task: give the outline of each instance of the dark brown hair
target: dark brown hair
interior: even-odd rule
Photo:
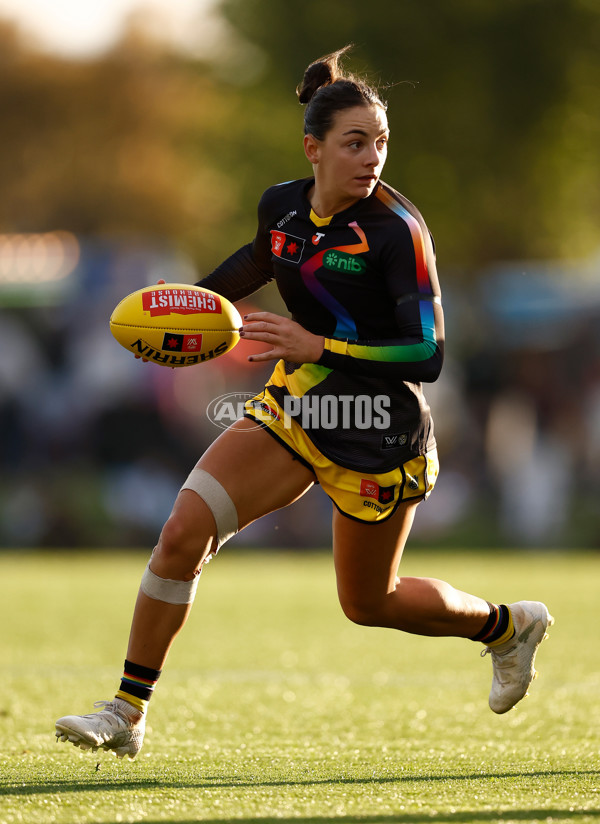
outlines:
[[[352,43],[311,63],[305,71],[302,82],[296,90],[300,103],[306,105],[304,116],[304,133],[312,135],[319,140],[323,140],[333,123],[334,115],[339,111],[359,105],[366,106],[379,105],[385,110],[388,105],[380,99],[377,92],[362,79],[351,74],[345,74],[340,67],[340,57],[352,48]]]

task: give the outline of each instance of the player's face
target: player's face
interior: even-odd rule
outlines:
[[[389,134],[386,113],[380,105],[358,106],[343,110],[336,114],[331,128],[321,142],[308,134],[305,139],[305,147],[308,159],[312,161],[315,174],[315,195],[318,202],[333,207],[330,213],[346,208],[358,200],[370,196],[380,176],[387,156],[387,145]]]

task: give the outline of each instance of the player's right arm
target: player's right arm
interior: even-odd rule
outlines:
[[[237,301],[259,290],[273,279],[273,274],[266,272],[258,266],[253,255],[253,244],[247,244],[239,249],[228,258],[207,276],[196,283],[196,285],[213,291],[233,302]]]
[[[219,294],[233,302],[240,300],[254,293],[274,279],[268,235],[263,229],[265,208],[264,204],[265,196],[262,197],[258,207],[258,229],[254,241],[241,247],[218,266],[208,275],[194,285],[209,289]]]

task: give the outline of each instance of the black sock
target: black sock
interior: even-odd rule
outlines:
[[[490,609],[489,617],[480,632],[471,638],[471,640],[481,642],[485,644],[491,644],[495,642],[508,640],[514,633],[514,628],[509,608],[505,604],[498,605],[488,602]]]
[[[145,667],[126,660],[124,667],[124,671],[119,690],[116,696],[126,701],[140,711],[145,712],[149,701],[152,696],[156,683],[162,671]]]

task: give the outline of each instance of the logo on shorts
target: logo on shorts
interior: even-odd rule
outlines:
[[[207,407],[206,413],[209,420],[216,426],[222,429],[228,429],[231,425],[245,416],[247,402],[252,401],[252,406],[254,410],[254,418],[260,425],[267,426],[273,424],[275,420],[279,420],[278,411],[261,399],[256,399],[252,392],[232,392],[220,396],[212,400]],[[249,432],[258,431],[258,426],[250,429],[244,429],[238,431]]]
[[[366,479],[361,479],[360,490],[360,496],[376,500],[382,504],[389,504],[394,500],[395,486],[382,487],[374,481]]]
[[[396,449],[404,446],[408,443],[409,433],[405,432],[406,433],[400,433],[383,435],[381,443],[381,450]]]
[[[272,422],[271,420],[265,421],[265,415],[269,419],[273,419],[279,421],[281,418],[277,410],[273,406],[269,405],[266,401],[258,399],[251,400],[251,405],[254,409],[257,417],[262,423],[268,422]]]

